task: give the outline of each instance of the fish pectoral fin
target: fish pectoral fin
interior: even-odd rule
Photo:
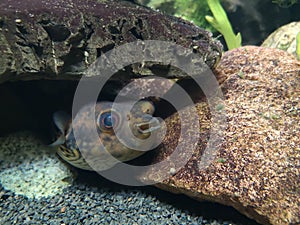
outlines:
[[[59,137],[56,141],[49,145],[47,145],[51,147],[58,146],[64,144],[66,140],[64,134],[60,136]]]
[[[58,129],[64,134],[71,120],[71,119],[70,115],[63,111],[58,111],[53,114],[53,120]]]

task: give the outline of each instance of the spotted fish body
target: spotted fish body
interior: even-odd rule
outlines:
[[[105,102],[99,102],[95,105],[91,104],[85,106],[78,112],[73,120],[65,112],[58,112],[53,115],[54,122],[61,133],[58,139],[52,145],[57,147],[57,153],[63,160],[76,167],[86,170],[105,170],[110,168],[119,162],[131,160],[145,153],[147,151],[140,151],[136,149],[144,148],[151,149],[151,147],[156,145],[157,136],[160,129],[160,124],[158,119],[152,116],[154,112],[154,106],[149,101],[139,101],[130,108],[128,103],[119,103]],[[97,140],[90,138],[95,133],[94,126],[96,121]],[[89,120],[91,115],[94,115],[95,120]],[[82,134],[75,138],[76,132]],[[102,145],[98,145],[99,139]],[[108,157],[109,154],[114,157]]]

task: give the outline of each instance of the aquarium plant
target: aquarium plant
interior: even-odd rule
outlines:
[[[207,1],[200,0],[194,1],[180,0],[176,0],[175,3],[175,7],[177,12],[174,16],[180,16],[187,20],[191,21],[198,26],[202,27],[213,32],[216,30],[212,27],[210,23],[208,23],[204,16],[210,12],[210,10],[208,6]]]
[[[296,37],[296,54],[299,61],[300,59],[300,31],[299,31]]]
[[[204,15],[206,15],[210,13],[210,9],[209,8],[206,0],[150,0],[146,5],[152,8],[159,10],[168,14],[180,17],[189,21],[191,21],[196,25],[212,32],[217,32],[205,18]]]
[[[217,30],[223,35],[227,46],[229,50],[232,49],[240,47],[242,42],[242,38],[240,33],[235,34],[233,30],[230,22],[225,11],[222,6],[219,0],[207,0],[208,5],[213,15],[214,16],[205,16],[206,20]]]

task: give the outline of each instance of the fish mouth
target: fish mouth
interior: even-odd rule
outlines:
[[[139,132],[143,134],[147,134],[160,129],[161,128],[161,124],[159,120],[157,118],[150,116],[152,115],[146,115],[148,116],[144,116],[143,118],[145,121],[138,123],[135,125],[138,131]]]

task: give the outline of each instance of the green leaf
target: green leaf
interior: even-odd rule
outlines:
[[[235,34],[233,30],[230,22],[225,11],[222,6],[219,0],[207,0],[208,5],[214,17],[208,16],[205,17],[208,22],[217,30],[223,35],[227,45],[228,49],[233,49],[241,46],[242,40],[241,33]]]
[[[300,59],[300,31],[299,31],[296,37],[296,54],[299,61]]]

